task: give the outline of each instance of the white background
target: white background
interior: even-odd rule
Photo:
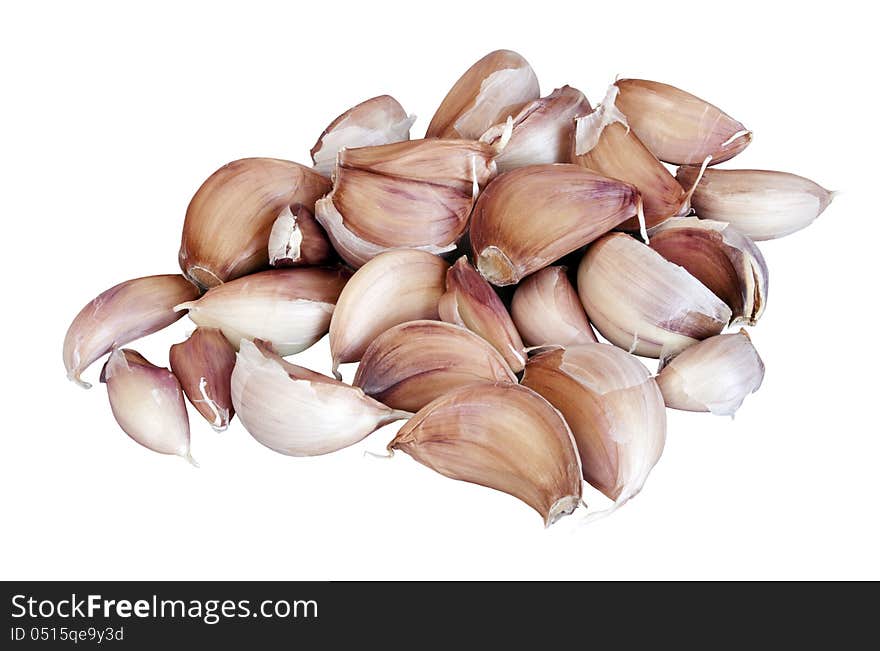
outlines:
[[[5,3],[0,11],[0,128],[4,285],[0,487],[0,578],[315,579],[880,578],[877,470],[880,453],[877,367],[877,144],[876,37],[855,3],[569,3],[451,2],[432,3],[150,3],[139,10],[126,3]],[[668,81],[715,102],[755,132],[754,144],[726,167],[764,167],[801,173],[842,194],[812,228],[762,246],[771,268],[770,305],[752,337],[768,368],[763,388],[747,400],[735,420],[670,411],[667,449],[641,495],[613,516],[582,528],[571,517],[545,531],[536,512],[510,496],[440,477],[401,454],[387,461],[362,456],[365,449],[380,451],[395,432],[392,425],[348,450],[316,459],[287,458],[257,444],[238,423],[217,435],[192,411],[193,450],[202,468],[142,449],[117,429],[102,384],[86,392],[65,380],[60,349],[67,325],[83,304],[105,288],[127,278],[175,271],[180,229],[188,201],[203,179],[226,161],[258,154],[308,162],[308,150],[331,118],[362,99],[389,92],[419,118],[412,135],[418,138],[449,87],[471,62],[501,46],[519,51],[533,64],[545,94],[566,82],[583,90],[595,105],[616,74]],[[193,328],[186,320],[133,346],[157,363],[167,364],[167,347]],[[330,366],[324,341],[294,360],[326,373]],[[100,362],[85,373],[94,383]]]

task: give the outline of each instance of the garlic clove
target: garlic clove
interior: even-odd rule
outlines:
[[[617,346],[637,355],[656,358],[679,351],[698,341],[720,333],[730,320],[732,311],[726,304],[683,268],[666,260],[646,245],[624,233],[609,233],[592,244],[580,264],[577,277],[578,293],[590,321],[605,338]]]
[[[301,204],[286,205],[279,213],[270,232],[268,243],[269,264],[273,267],[284,267],[318,265],[329,262],[334,256],[333,250],[322,227],[318,224],[310,210]]]
[[[270,449],[292,456],[312,456],[333,452],[358,442],[383,425],[410,416],[405,412],[393,410],[365,395],[363,391],[285,361],[268,346],[243,339],[231,378],[232,402],[242,424],[255,439]]]
[[[645,223],[648,229],[674,216],[688,214],[690,206],[687,193],[667,169],[644,145],[630,128],[625,115],[616,106],[619,89],[616,85],[611,85],[601,105],[592,114],[577,118],[571,161],[605,176],[622,180],[637,187],[642,197]],[[621,230],[638,231],[640,224],[636,218],[632,218],[620,225]]]
[[[401,249],[381,253],[369,261],[354,274],[339,296],[329,327],[333,372],[338,378],[338,364],[359,361],[370,344],[381,334],[390,328],[404,322],[422,319],[439,319],[438,302],[445,290],[445,277],[449,265],[440,257],[419,250]]]
[[[106,383],[110,405],[115,419],[125,433],[139,444],[161,454],[177,455],[196,465],[191,455],[189,422],[180,385],[174,374],[167,369],[155,366],[134,350],[115,348],[102,370],[100,381]]]
[[[241,340],[259,338],[271,342],[280,354],[287,355],[302,351],[316,342],[327,332],[334,306],[350,274],[342,269],[303,267],[299,268],[269,270],[227,282],[211,289],[198,300],[179,305],[174,309],[188,309],[190,318],[197,326],[219,328],[237,350]]]
[[[299,203],[311,209],[319,198],[330,191],[331,185],[327,179],[311,169],[293,162],[268,158],[248,158],[229,163],[218,170],[205,181],[193,197],[187,209],[179,255],[180,267],[192,281],[205,289],[269,267],[268,242],[271,229],[280,211],[287,205]]]
[[[416,249],[436,254],[452,251],[465,231],[477,194],[495,173],[494,149],[486,144],[472,141],[431,139],[410,141],[375,147],[346,150],[340,153],[332,192],[316,204],[316,218],[326,231],[334,247],[346,262],[356,268],[383,251],[403,248]]]
[[[727,304],[732,312],[732,324],[743,323],[755,325],[764,311],[768,293],[769,273],[764,257],[753,241],[740,233],[727,223],[689,217],[668,221],[652,231],[650,247],[671,262],[681,266]]]
[[[438,309],[441,320],[467,328],[489,342],[502,356],[512,370],[518,372],[524,368],[525,360],[524,345],[507,309],[492,287],[469,263],[466,256],[462,256],[449,269],[446,275],[446,293],[440,298]]]
[[[546,526],[574,511],[580,502],[582,493],[580,465],[570,430],[558,412],[543,398],[527,388],[511,383],[483,383],[458,388],[429,403],[407,422],[388,446],[388,450],[402,450],[422,464],[448,477],[489,487],[517,497],[540,513]]]
[[[531,347],[550,345],[567,346],[588,343],[595,343],[597,340],[576,292],[566,274],[567,269],[563,266],[549,266],[525,278],[517,287],[514,293],[511,305],[511,314],[513,321],[525,344]]]
[[[741,233],[757,241],[779,238],[797,231],[811,224],[827,207],[835,195],[807,178],[788,173],[766,170],[731,170],[707,169],[694,190],[691,202],[698,216],[702,218],[728,222]],[[698,170],[687,166],[679,167],[677,176],[683,184],[694,183],[699,175]]]
[[[713,105],[691,94],[670,85],[641,79],[621,79],[614,83],[620,91],[615,104],[626,117],[629,125],[647,148],[662,161],[678,165],[701,165],[707,157],[711,157],[710,164],[714,165],[730,159],[746,148],[752,140],[752,133],[740,123]]]
[[[315,171],[329,178],[335,167],[338,153],[344,149],[380,145],[408,140],[410,136],[410,129],[416,118],[412,115],[408,115],[399,102],[389,95],[383,95],[366,100],[349,109],[334,119],[321,135],[310,152],[314,165]]]
[[[174,306],[185,301],[193,300],[199,296],[199,290],[182,276],[175,274],[143,277],[120,283],[103,292],[82,308],[68,328],[63,345],[63,359],[68,379],[85,388],[90,388],[90,384],[81,379],[81,374],[95,361],[113,349],[160,330],[181,318],[184,312],[174,312]]]
[[[426,137],[478,139],[489,127],[505,121],[507,117],[515,115],[523,105],[537,99],[540,93],[537,77],[528,62],[518,53],[508,50],[497,50],[488,54],[470,67],[458,80],[440,104],[427,129]]]
[[[501,355],[485,340],[463,327],[439,321],[417,320],[394,326],[377,337],[369,346],[361,359],[353,384],[363,389],[366,394],[393,408],[413,412],[417,411],[433,400],[459,387],[483,381],[516,383],[517,379]]]
[[[225,431],[234,414],[230,393],[231,374],[235,363],[235,351],[221,331],[215,328],[197,328],[187,340],[171,346],[169,356],[171,370],[177,378],[186,396],[199,413],[218,431]]]
[[[564,349],[560,348],[540,353],[531,358],[526,366],[523,384],[540,394],[559,410],[572,430],[580,456],[585,480],[615,502],[616,509],[639,492],[663,451],[666,435],[666,417],[663,399],[657,384],[643,364],[633,356],[613,346],[594,343]]]
[[[587,244],[606,232],[640,213],[641,200],[635,187],[600,175],[572,164],[524,166],[499,176],[480,195],[471,218],[470,238],[480,273],[494,285],[510,285]]]
[[[687,411],[708,412],[718,415],[733,415],[747,396],[760,388],[764,374],[764,365],[745,330],[741,329],[738,333],[717,335],[692,346],[665,363],[657,377],[657,382],[668,407]]]
[[[545,97],[526,104],[512,120],[512,130],[506,143],[508,127],[505,121],[492,127],[481,136],[480,140],[488,143],[500,150],[496,162],[499,173],[527,165],[550,163],[569,163],[570,147],[576,118],[588,114],[592,110],[589,102],[582,92],[569,86],[564,86]]]

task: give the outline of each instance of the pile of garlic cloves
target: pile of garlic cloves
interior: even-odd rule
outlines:
[[[311,149],[312,166],[273,158],[246,158],[223,165],[201,184],[186,210],[179,252],[180,274],[146,276],[116,284],[89,302],[72,321],[63,344],[67,378],[88,389],[83,373],[106,355],[99,381],[106,384],[112,414],[128,437],[156,452],[193,460],[187,404],[217,432],[238,421],[258,443],[288,456],[322,455],[353,445],[389,423],[404,421],[386,449],[404,453],[441,474],[508,493],[535,509],[548,525],[581,507],[584,481],[607,497],[612,511],[640,493],[664,449],[668,408],[731,416],[762,383],[765,368],[748,331],[766,311],[769,268],[756,242],[785,236],[811,224],[829,205],[834,194],[805,178],[781,171],[734,169],[729,162],[753,142],[751,130],[719,108],[684,90],[652,80],[618,79],[593,106],[581,90],[567,85],[541,96],[536,73],[520,54],[502,49],[482,57],[454,83],[430,121],[423,138],[410,138],[416,119],[388,94],[364,100],[332,120]],[[127,346],[185,316],[197,327],[187,339],[170,346],[167,369]],[[329,334],[328,375],[284,359],[310,347]],[[352,384],[343,382],[340,364],[358,364]]]

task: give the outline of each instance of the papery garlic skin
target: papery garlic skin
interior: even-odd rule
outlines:
[[[334,252],[322,227],[318,224],[310,210],[301,204],[295,204],[285,207],[279,212],[270,232],[268,243],[269,264],[273,267],[282,267],[319,265],[331,261],[334,256]]]
[[[468,219],[479,191],[495,174],[494,149],[485,143],[461,140],[428,139],[402,142],[382,146],[343,150],[339,155],[333,191],[316,203],[316,218],[323,227],[337,252],[349,265],[358,268],[383,251],[406,248],[441,254],[454,250],[467,227]]]
[[[524,344],[505,306],[492,287],[469,263],[466,256],[461,256],[455,264],[450,267],[446,275],[446,291],[438,303],[439,316],[443,321],[468,328],[491,344],[503,357],[513,371],[518,372],[524,368],[525,360]]]
[[[82,380],[81,375],[92,363],[113,349],[160,330],[181,318],[185,313],[175,312],[174,307],[183,302],[195,299],[200,295],[198,288],[179,274],[144,277],[126,281],[116,285],[103,292],[82,308],[68,328],[63,345],[63,359],[68,379],[85,388],[90,388],[91,384]]]
[[[779,238],[801,230],[812,223],[831,203],[834,194],[809,179],[789,173],[766,170],[731,170],[707,169],[695,189],[691,201],[693,207],[700,218],[728,222],[743,234],[756,241]],[[685,184],[692,182],[698,177],[698,170],[683,165],[677,172],[678,179]]]
[[[733,416],[748,395],[758,390],[764,378],[764,365],[745,330],[741,329],[739,333],[718,335],[705,340],[685,350],[664,365],[657,377],[657,381],[667,406],[674,409],[699,412],[710,412],[717,415]]]
[[[369,346],[361,359],[352,385],[363,388],[366,394],[393,408],[411,412],[417,411],[433,400],[459,387],[484,381],[517,383],[517,379],[501,355],[487,341],[465,328],[441,321],[417,320],[394,326],[377,337]]]
[[[728,305],[732,312],[732,324],[743,323],[755,325],[763,313],[766,305],[769,286],[769,272],[765,259],[755,243],[727,223],[693,217],[669,220],[651,232],[650,247],[671,262],[680,265]]]
[[[707,157],[711,157],[710,165],[714,165],[730,159],[746,148],[752,140],[752,133],[739,122],[708,102],[673,86],[653,81],[637,79],[622,79],[615,82],[619,92],[615,105],[626,117],[629,125],[644,145],[660,160],[674,165],[701,165]]]
[[[690,208],[689,196],[678,182],[660,161],[648,150],[628,124],[625,115],[615,106],[619,91],[617,85],[611,85],[601,105],[590,114],[576,120],[575,134],[572,143],[572,162],[603,175],[629,183],[639,189],[643,202],[645,226],[650,228],[675,216],[687,214]],[[632,218],[619,226],[622,230],[637,231],[641,227],[637,218]]]
[[[579,451],[585,480],[615,502],[614,508],[618,508],[641,490],[650,472],[661,456],[666,439],[666,414],[662,395],[650,373],[635,357],[613,346],[595,343],[576,346],[565,349],[559,348],[540,353],[528,360],[522,383],[540,394],[561,412],[571,429]]]
[[[567,346],[588,343],[595,343],[597,340],[576,291],[568,279],[566,266],[549,266],[527,277],[519,284],[514,293],[511,305],[511,314],[513,321],[525,344],[531,347],[550,345]]]
[[[219,169],[205,181],[190,201],[185,219],[178,261],[184,274],[201,287],[207,288],[269,267],[268,242],[271,229],[279,213],[285,206],[298,203],[312,209],[318,199],[331,190],[331,184],[327,179],[310,168],[289,161],[267,158],[249,158],[231,162]]]
[[[269,270],[228,282],[211,289],[199,300],[181,304],[174,309],[188,309],[190,319],[200,327],[219,328],[237,350],[241,340],[258,338],[271,342],[280,355],[288,355],[303,351],[327,333],[336,302],[350,274],[341,269],[303,267],[299,268]]]
[[[499,176],[480,194],[471,217],[470,238],[478,270],[492,284],[500,286],[513,284],[592,241],[640,212],[641,200],[635,187],[600,175],[572,164],[524,166]]]
[[[234,414],[230,393],[231,374],[235,363],[235,350],[219,329],[213,328],[197,328],[186,341],[171,346],[169,353],[170,366],[188,400],[216,431],[222,431],[226,429]]]
[[[445,278],[449,265],[442,258],[422,251],[404,249],[381,253],[361,267],[352,277],[340,295],[329,327],[333,372],[338,378],[338,364],[359,361],[372,341],[389,328],[404,322],[422,319],[439,319],[438,303],[445,290]]]
[[[558,412],[543,398],[527,388],[511,383],[481,383],[458,388],[429,403],[407,422],[388,446],[388,450],[402,450],[424,465],[448,477],[489,487],[517,497],[540,513],[546,526],[575,510],[580,502],[582,492],[580,463],[570,430]]]
[[[267,347],[245,340],[241,343],[231,380],[232,402],[244,427],[260,443],[280,453],[295,456],[312,456],[333,452],[358,442],[383,425],[408,417],[408,413],[393,410],[365,395],[362,390],[286,362]]]
[[[546,97],[538,99],[524,106],[513,118],[509,140],[504,142],[509,126],[503,122],[488,129],[479,139],[500,149],[500,153],[495,160],[500,173],[519,167],[536,164],[569,163],[570,148],[574,130],[575,118],[588,114],[592,109],[589,102],[582,92],[569,86],[563,86]]]
[[[441,103],[427,128],[426,137],[477,139],[493,125],[504,122],[508,117],[516,114],[524,104],[538,99],[540,92],[537,77],[529,64],[521,55],[509,50],[497,50],[488,54],[471,66],[457,81]]]
[[[668,261],[644,244],[624,233],[609,233],[593,243],[580,263],[577,278],[578,293],[590,321],[605,338],[617,346],[638,355],[656,358],[679,351],[698,341],[720,333],[731,319],[731,310],[726,304],[684,269]]]
[[[178,455],[196,465],[191,455],[189,423],[180,383],[170,370],[152,365],[136,351],[118,348],[113,351],[101,372],[101,381],[106,383],[110,405],[115,419],[126,434],[142,446],[162,454]]]
[[[410,129],[416,118],[413,114],[409,116],[396,99],[388,95],[381,95],[367,100],[349,109],[333,120],[323,132],[310,152],[314,165],[315,171],[329,178],[335,167],[338,152],[343,149],[380,145],[408,140],[410,136]]]

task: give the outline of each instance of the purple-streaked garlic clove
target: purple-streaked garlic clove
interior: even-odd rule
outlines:
[[[576,291],[567,277],[567,269],[563,266],[549,266],[525,278],[517,287],[514,293],[511,305],[511,314],[513,321],[525,344],[531,347],[550,345],[566,346],[596,342],[597,340]]]
[[[186,341],[171,346],[169,354],[170,367],[190,402],[215,430],[222,431],[226,429],[234,414],[230,393],[231,374],[235,363],[235,350],[218,328],[196,328]]]
[[[322,227],[318,224],[310,210],[301,204],[283,207],[273,224],[268,241],[269,264],[273,267],[286,267],[319,265],[331,261],[334,257],[334,252]]]
[[[180,274],[143,277],[123,282],[103,292],[82,308],[69,327],[63,344],[63,359],[68,378],[86,389],[92,386],[81,379],[82,373],[95,361],[113,349],[160,330],[181,318],[185,312],[175,312],[174,307],[179,304],[199,297],[199,289]]]

